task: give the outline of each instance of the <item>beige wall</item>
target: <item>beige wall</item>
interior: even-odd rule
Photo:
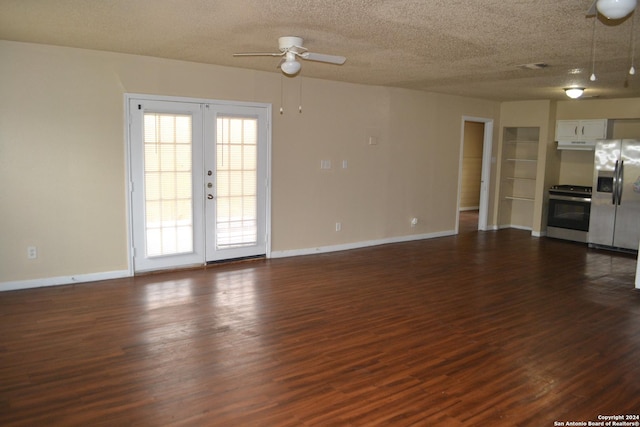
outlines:
[[[561,101],[557,102],[557,120],[594,119],[599,119],[603,118],[612,119],[621,119],[640,118],[640,99],[636,98],[629,98],[625,99],[616,99],[610,100],[590,99],[566,101]]]
[[[498,119],[501,105],[490,101],[396,89],[316,80],[303,78],[303,114],[298,113],[300,78],[283,80],[285,114],[279,115],[281,76],[277,74],[136,56],[2,41],[0,47],[0,177],[3,183],[0,193],[0,290],[2,283],[126,271],[128,267],[124,93],[135,93],[272,103],[274,107],[272,139],[272,250],[284,252],[455,230],[462,115]],[[26,246],[38,246],[38,259],[27,260]],[[333,161],[333,169],[321,172],[319,165],[324,158]],[[378,137],[378,146],[367,145],[368,136]],[[420,219],[416,228],[409,227],[412,216]],[[347,170],[338,168],[343,159],[349,161]],[[342,222],[342,232],[335,232],[335,221]]]

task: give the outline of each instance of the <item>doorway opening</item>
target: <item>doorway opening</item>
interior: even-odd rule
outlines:
[[[456,233],[467,231],[487,230],[489,198],[489,187],[491,171],[491,160],[493,129],[493,119],[470,117],[464,116],[462,122],[458,194],[458,204],[456,226]]]

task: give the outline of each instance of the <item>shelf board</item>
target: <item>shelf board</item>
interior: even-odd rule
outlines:
[[[532,163],[537,162],[537,159],[532,159],[514,158],[507,158],[506,161],[519,162],[530,162]]]
[[[515,180],[532,181],[536,181],[536,178],[518,177],[512,177],[508,176],[504,179],[509,180]]]
[[[509,196],[505,196],[505,199],[508,200],[512,200],[523,201],[532,202],[536,199],[527,197]]]
[[[538,144],[538,140],[507,140],[506,142],[509,144],[516,144],[520,143],[533,144]]]

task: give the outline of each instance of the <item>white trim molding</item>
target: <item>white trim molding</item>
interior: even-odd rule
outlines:
[[[47,278],[15,281],[0,282],[0,292],[7,291],[29,289],[43,287],[56,286],[92,282],[129,277],[131,276],[128,270],[118,270],[120,271],[115,271],[99,273],[95,273]]]
[[[456,234],[455,230],[448,230],[439,232],[415,235],[401,236],[384,239],[357,242],[338,245],[325,246],[319,247],[277,251],[271,251],[271,258],[280,258],[325,253],[349,250],[374,246],[393,243],[398,243],[435,238],[439,237],[452,236]]]
[[[491,230],[493,226],[488,224],[491,175],[492,169],[494,162],[492,157],[493,149],[493,133],[494,119],[462,115],[461,134],[459,155],[457,200],[456,223],[456,233],[458,232],[459,226],[459,214],[462,209],[460,207],[462,187],[463,157],[464,146],[465,122],[472,122],[483,123],[484,127],[483,140],[483,148],[481,174],[480,192],[478,226],[478,231],[484,231]]]

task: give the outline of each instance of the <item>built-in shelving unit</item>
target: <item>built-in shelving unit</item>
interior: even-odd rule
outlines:
[[[533,224],[533,203],[535,199],[535,193],[537,174],[538,149],[540,132],[538,127],[504,127],[503,132],[502,163],[501,170],[501,200],[499,216],[501,226],[507,226],[527,229],[531,229]]]

